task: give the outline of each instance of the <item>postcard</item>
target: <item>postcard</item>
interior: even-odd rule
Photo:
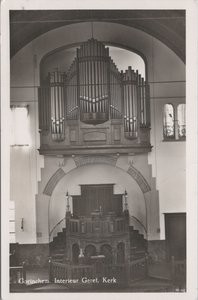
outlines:
[[[88,1],[71,3],[67,1],[37,2],[20,0],[2,2],[2,98],[1,105],[2,151],[1,155],[2,169],[2,299],[16,299],[45,297],[49,299],[69,297],[73,299],[97,297],[135,299],[196,299],[197,295],[197,91],[197,3],[193,1],[149,1],[95,2]]]

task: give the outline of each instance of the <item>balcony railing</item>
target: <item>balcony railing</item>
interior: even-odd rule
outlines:
[[[69,219],[67,225],[68,223],[68,229],[66,230],[73,234],[82,234],[86,235],[87,234],[91,235],[100,234],[104,236],[105,235],[111,235],[118,234],[122,233],[122,234],[128,230],[126,219],[122,218],[115,218],[109,219],[108,215],[107,217],[103,217],[98,219],[86,218],[83,217],[78,219],[74,218]]]

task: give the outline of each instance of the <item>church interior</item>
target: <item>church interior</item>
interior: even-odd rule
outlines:
[[[10,14],[10,112],[12,121],[10,151],[10,288],[12,292],[105,291],[109,290],[139,292],[186,292],[186,243],[185,150],[186,145],[185,88],[185,10],[177,10],[12,10]],[[65,280],[73,283],[62,284]],[[44,282],[37,282],[38,277]],[[92,280],[89,284],[83,281]],[[19,283],[21,276],[24,281]]]

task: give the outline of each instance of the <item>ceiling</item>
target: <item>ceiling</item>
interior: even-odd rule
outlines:
[[[116,23],[139,29],[149,34],[158,39],[166,45],[178,55],[183,62],[185,62],[185,10],[18,10],[16,11],[10,10],[10,52],[12,58],[20,49],[37,37],[49,31],[59,27],[81,22],[94,21],[103,21]]]

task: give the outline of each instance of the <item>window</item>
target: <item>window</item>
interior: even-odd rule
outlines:
[[[185,109],[185,104],[179,104],[177,108],[178,125],[178,138],[181,139],[185,138],[186,136],[186,117],[185,112],[186,114]]]
[[[184,103],[180,103],[179,105],[174,105],[169,103],[164,105],[163,118],[163,131],[164,139],[165,141],[170,140],[185,140],[186,134],[186,126],[185,107],[186,107]]]
[[[28,111],[28,106],[11,106],[11,146],[28,146],[29,144],[29,134]]]
[[[164,135],[164,139],[174,139],[175,137],[175,125],[174,112],[174,108],[172,104],[166,104],[164,107],[164,122],[163,127]]]

